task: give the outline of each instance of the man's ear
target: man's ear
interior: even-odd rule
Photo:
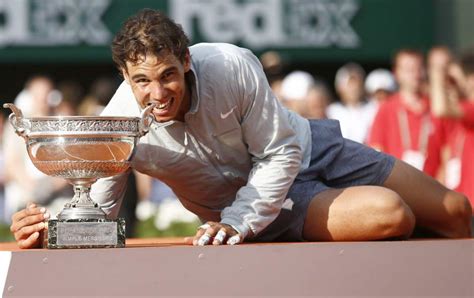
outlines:
[[[184,59],[184,64],[183,64],[185,72],[188,72],[190,70],[191,66],[191,58],[189,49],[187,49],[186,52]]]
[[[121,68],[121,72],[124,79],[127,83],[128,84],[130,85],[130,80],[127,70],[123,68]]]

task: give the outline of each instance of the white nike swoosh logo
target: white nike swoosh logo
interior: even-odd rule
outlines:
[[[234,106],[229,112],[225,113],[225,114],[221,112],[220,117],[221,115],[221,119],[226,119],[234,110],[235,108],[236,110],[237,106]]]

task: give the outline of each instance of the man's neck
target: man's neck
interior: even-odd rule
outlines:
[[[413,112],[418,113],[424,112],[424,111],[426,107],[422,97],[420,93],[417,93],[405,90],[401,90],[400,93],[402,102],[407,109]]]
[[[356,99],[352,98],[341,98],[341,101],[343,105],[349,108],[357,108],[361,106],[365,103],[365,99],[363,98]]]

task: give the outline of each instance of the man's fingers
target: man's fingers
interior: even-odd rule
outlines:
[[[212,236],[208,231],[211,228],[211,222],[206,222],[206,223],[199,226],[197,231],[193,239],[192,244],[196,246],[197,245],[202,246],[207,244]],[[212,223],[212,224],[216,224],[214,223]]]
[[[39,213],[39,214],[27,216],[19,221],[12,223],[10,230],[14,233],[20,230],[25,227],[29,226],[34,225],[45,220],[49,219],[50,216],[49,213]]]
[[[210,233],[206,232],[198,239],[197,244],[199,246],[204,246],[208,244],[213,236]]]
[[[30,207],[25,209],[26,213],[26,217],[33,215],[42,214],[47,214],[47,209],[44,207]]]
[[[34,204],[29,204],[28,207],[23,210],[16,213],[11,219],[14,219],[10,228],[20,248],[28,248],[32,247],[37,246],[38,243],[39,233],[46,228],[45,220],[49,219],[50,215],[44,207],[38,207]]]
[[[39,237],[39,232],[34,232],[34,233],[30,235],[27,239],[21,240],[18,241],[18,246],[22,249],[31,248],[37,246]]]
[[[198,239],[197,245],[202,246],[210,244],[212,239],[214,238],[221,227],[219,224],[211,224],[205,231],[203,235]]]
[[[204,234],[206,230],[204,229],[198,229],[198,232],[197,230],[196,234],[193,239],[192,243],[193,245],[197,245],[199,240],[200,239],[203,234],[204,236]]]
[[[198,230],[193,240],[193,245],[198,245],[200,246],[207,245],[214,236],[219,228],[217,227],[217,223],[213,222],[208,222],[198,227]]]
[[[43,222],[39,222],[39,223],[32,225],[26,226],[22,228],[15,233],[14,234],[16,240],[19,241],[29,237],[34,233],[42,231],[45,227],[45,223]]]
[[[221,245],[223,243],[227,236],[226,230],[223,228],[219,230],[219,231],[214,238],[213,245]]]
[[[210,244],[216,245],[227,244],[236,244],[242,242],[243,239],[238,235],[236,230],[231,226],[226,224],[214,222],[207,222],[199,227],[198,230],[192,240],[192,244],[202,246]]]
[[[28,207],[12,215],[12,222],[11,231],[14,232],[13,228],[14,228],[16,223],[18,223],[22,220],[32,215],[44,214],[46,215],[47,214],[47,217],[45,219],[49,218],[49,214],[48,214],[46,212],[46,208],[42,207],[38,207],[37,208],[35,204],[29,204]]]
[[[27,216],[28,216],[28,212],[29,208],[25,208],[17,212],[12,215],[11,219],[13,223],[17,222]]]
[[[227,244],[230,245],[235,245],[240,243],[241,241],[242,243],[242,239],[238,233],[237,235],[235,235],[231,237],[227,240]]]
[[[201,225],[197,228],[200,229],[204,229],[204,230],[208,229],[211,225],[208,223],[206,223]]]

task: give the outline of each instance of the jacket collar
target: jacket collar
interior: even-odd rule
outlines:
[[[191,65],[190,70],[186,75],[186,81],[191,92],[191,105],[189,110],[188,113],[195,114],[198,110],[200,101],[199,94],[199,84],[198,79],[196,73],[197,73],[194,65],[192,62],[192,56],[191,58]]]

